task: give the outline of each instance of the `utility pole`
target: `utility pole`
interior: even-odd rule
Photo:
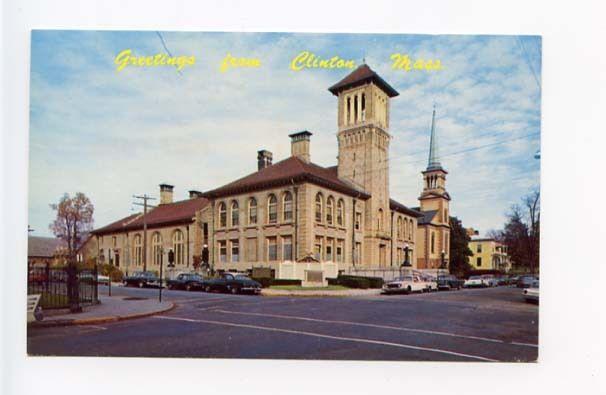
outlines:
[[[143,271],[147,271],[147,211],[148,207],[154,208],[156,206],[148,205],[148,200],[154,200],[156,199],[149,196],[145,194],[141,196],[133,195],[133,198],[142,200],[144,203],[137,202],[133,202],[133,204],[145,207],[144,208],[143,217],[143,234],[144,232],[143,239]]]

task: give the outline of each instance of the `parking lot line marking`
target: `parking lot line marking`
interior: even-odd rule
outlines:
[[[211,311],[221,313],[247,315],[276,318],[306,321],[348,325],[370,327],[384,329],[403,331],[422,333],[444,336],[463,338],[503,344],[507,344],[530,347],[538,348],[538,345],[518,342],[509,342],[498,339],[468,335],[464,335],[446,332],[428,330],[402,327],[385,325],[333,320],[326,320],[306,317],[258,313],[231,311],[218,309]]]
[[[353,342],[379,345],[423,351],[438,353],[491,362],[500,362],[497,360],[484,357],[440,349],[416,346],[412,345],[360,338],[342,337],[312,332],[292,330],[272,327],[216,321],[164,316],[156,316],[153,318],[160,319],[176,320],[195,323],[202,323],[261,330],[301,335],[314,337]]]

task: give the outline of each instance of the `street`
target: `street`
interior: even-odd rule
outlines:
[[[520,288],[499,287],[412,295],[383,295],[345,298],[333,297],[269,297],[163,290],[163,300],[175,301],[176,308],[166,313],[150,317],[102,324],[28,329],[28,351],[29,355],[234,358],[354,360],[451,361],[536,361],[538,356],[538,306],[523,302]],[[157,298],[158,289],[112,287],[112,296]],[[107,294],[107,287],[99,287],[100,294]]]

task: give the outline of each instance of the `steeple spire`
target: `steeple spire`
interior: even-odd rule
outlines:
[[[436,115],[435,102],[433,108],[431,129],[430,146],[429,157],[428,162],[428,166],[427,170],[441,169],[441,165],[439,161],[438,147],[438,143],[435,128],[435,113]]]

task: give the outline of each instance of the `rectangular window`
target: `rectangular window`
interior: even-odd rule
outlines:
[[[333,261],[333,249],[334,239],[330,238],[328,238],[326,244],[326,250],[325,259],[328,261]]]
[[[257,262],[258,260],[257,246],[258,246],[257,242],[257,238],[250,238],[246,239],[246,259],[250,262]]]
[[[282,259],[285,261],[292,261],[293,259],[293,252],[292,237],[290,236],[285,236],[287,237],[283,237],[282,242],[283,240],[283,250],[282,255],[283,253]]]
[[[315,238],[314,251],[314,255],[316,260],[321,261],[322,259],[322,239],[321,237],[317,237]]]
[[[481,257],[477,257],[476,259],[476,263],[479,268],[482,264],[482,259]]]
[[[336,258],[337,262],[343,262],[344,260],[344,242],[343,240],[339,240],[337,241],[336,252]]]
[[[220,241],[218,242],[219,250],[219,261],[223,263],[227,262],[227,242],[225,241]]]
[[[239,262],[240,258],[239,245],[239,240],[233,240],[229,243],[231,243],[231,262]]]
[[[480,253],[482,252],[482,244],[478,243],[477,246],[477,252]]]
[[[355,228],[356,230],[360,230],[361,226],[361,213],[357,212],[355,214]]]
[[[267,242],[268,260],[271,261],[276,261],[277,259],[277,241],[276,237],[269,237],[268,239],[267,237]]]

